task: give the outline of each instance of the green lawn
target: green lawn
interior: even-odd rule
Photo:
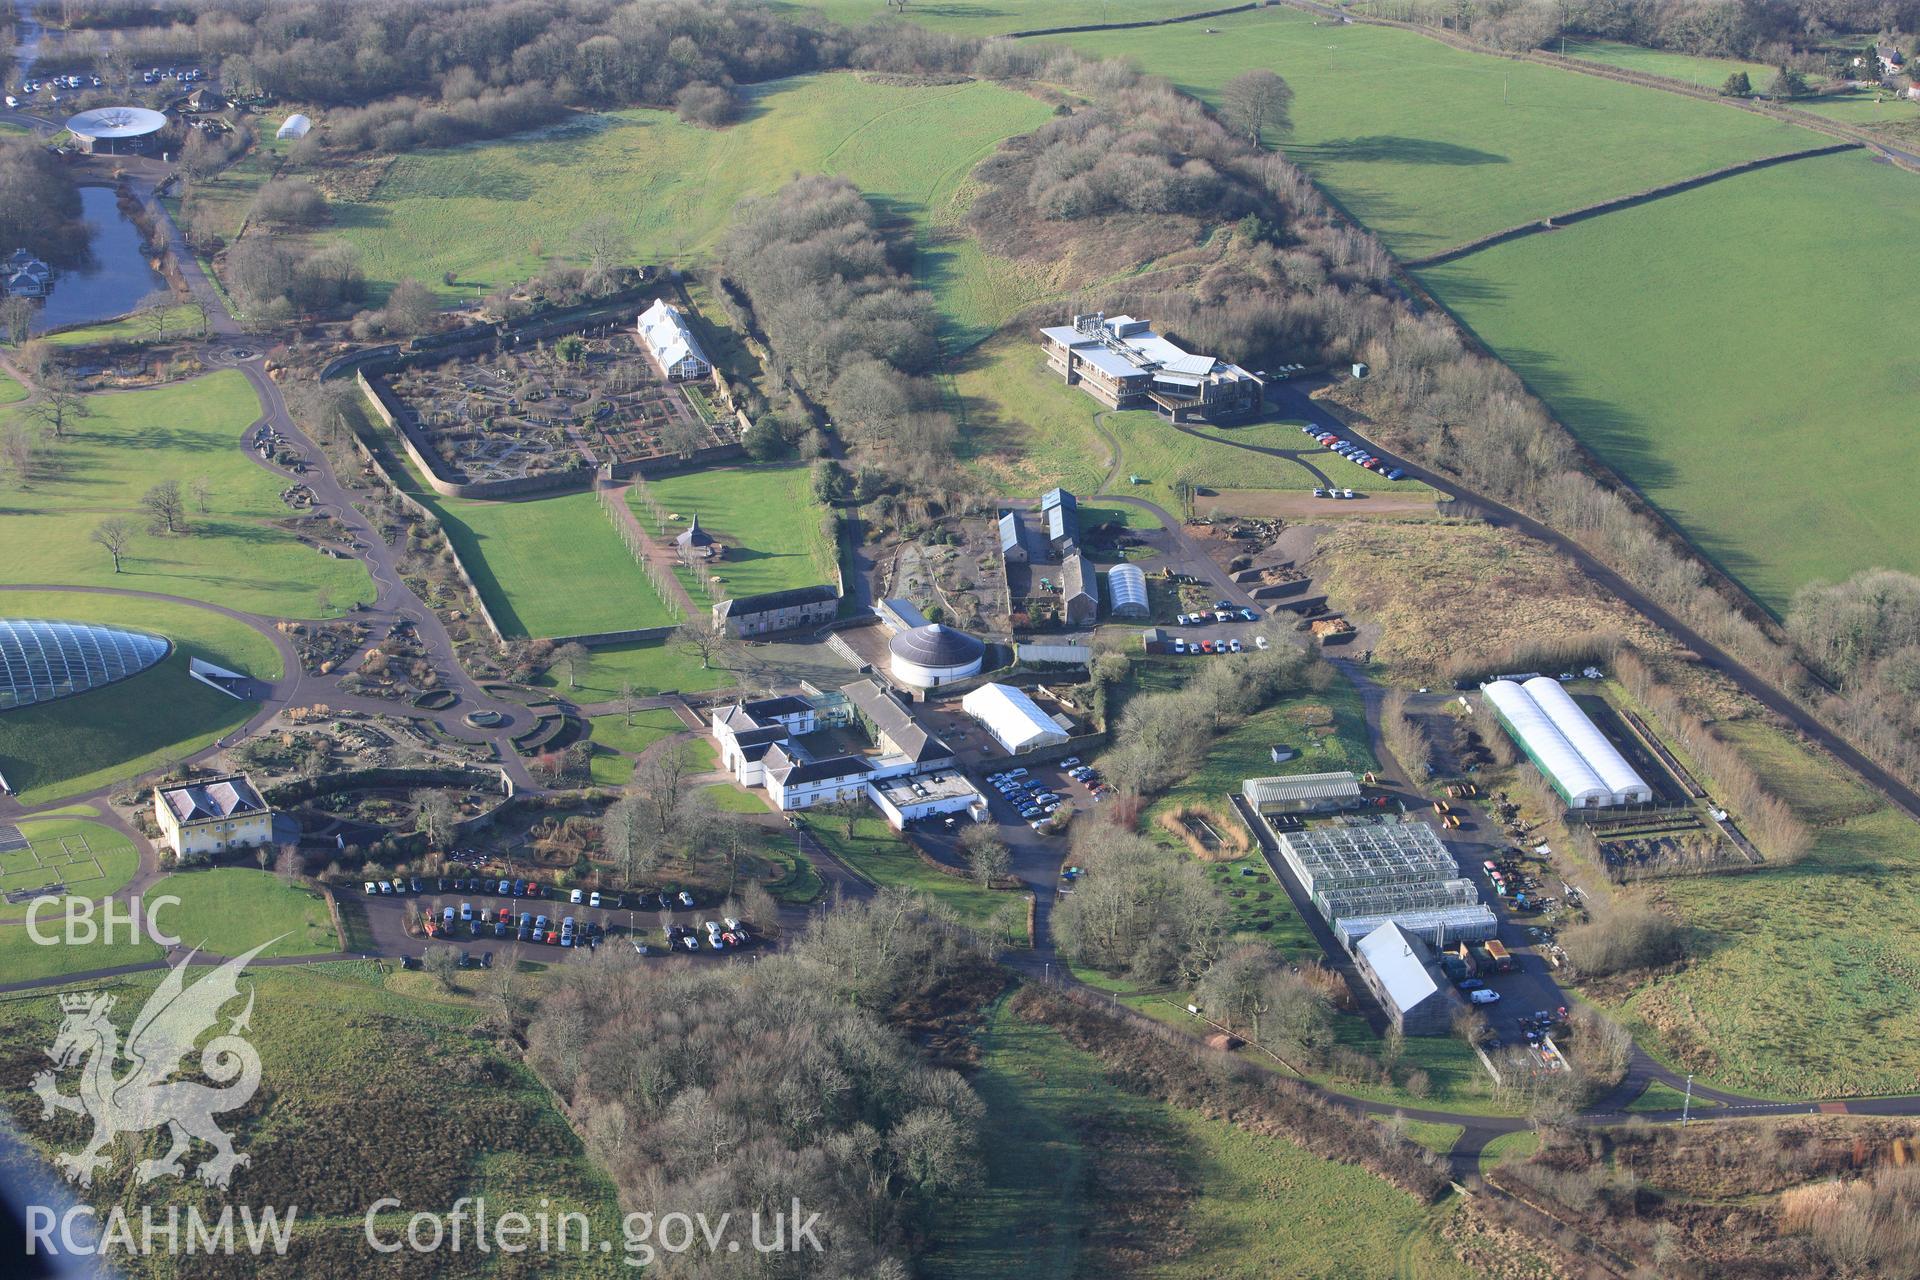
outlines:
[[[638,762],[633,758],[621,755],[607,748],[595,746],[589,760],[589,776],[594,785],[616,787],[625,786],[631,779]]]
[[[1022,1021],[1001,1006],[988,1024],[974,1086],[987,1105],[984,1188],[945,1205],[932,1232],[935,1244],[922,1269],[929,1277],[1059,1277],[1088,1273],[1095,1259],[1089,1240],[1126,1240],[1134,1216],[1115,1180],[1096,1177],[1103,1162],[1147,1161],[1165,1172],[1140,1175],[1177,1214],[1178,1232],[1173,1240],[1153,1241],[1153,1275],[1172,1279],[1287,1276],[1358,1277],[1413,1274],[1433,1278],[1472,1274],[1432,1233],[1435,1212],[1361,1169],[1320,1159],[1282,1138],[1256,1137],[1230,1124],[1119,1090],[1100,1061],[1074,1048],[1053,1029]],[[1184,1196],[1167,1187],[1177,1172]]]
[[[550,637],[671,625],[675,620],[627,549],[592,492],[503,502],[448,498],[416,490],[416,495],[437,513],[500,628],[509,636]]]
[[[23,924],[0,924],[0,982],[21,982],[163,959],[164,949],[149,940],[128,941],[121,925],[111,945],[96,941],[86,944],[59,942],[43,946],[34,941]],[[63,919],[43,917],[40,924],[41,936],[62,937]],[[11,1002],[0,1002],[0,1011],[12,1007]]]
[[[647,489],[669,514],[668,525],[656,528],[636,492],[628,500],[638,518],[657,536],[672,539],[685,529],[687,521],[697,516],[703,528],[726,547],[726,557],[708,570],[723,580],[730,598],[832,582],[838,551],[823,525],[828,512],[813,501],[808,466],[798,464],[768,467],[733,467],[680,474],[647,481]],[[690,591],[697,602],[705,598],[700,591]]]
[[[1545,46],[1548,52],[1563,53],[1568,57],[1624,70],[1668,78],[1718,90],[1731,74],[1745,71],[1755,91],[1765,91],[1776,70],[1763,64],[1736,60],[1696,56],[1602,39],[1568,39]]]
[[[1510,1159],[1523,1160],[1539,1148],[1539,1136],[1534,1130],[1522,1130],[1500,1135],[1488,1142],[1482,1151],[1480,1165],[1483,1175],[1490,1172],[1502,1162]]]
[[[741,197],[768,193],[799,173],[844,174],[887,208],[922,227],[954,224],[963,211],[951,202],[964,177],[1007,136],[1029,131],[1047,118],[1050,109],[1037,99],[988,83],[915,87],[871,82],[849,74],[824,74],[743,87],[750,100],[740,124],[718,131],[684,124],[667,111],[631,110],[584,117],[514,138],[400,155],[367,202],[335,204],[335,231],[357,247],[376,296],[404,276],[420,279],[452,298],[531,275],[552,255],[575,253],[574,232],[597,219],[615,217],[633,229],[632,258],[644,262],[685,261],[709,253]],[[949,296],[942,300],[965,323],[997,324],[1003,316],[976,316],[973,298]],[[440,282],[450,270],[460,282],[451,289]]]
[[[319,617],[323,590],[335,609],[372,598],[371,582],[359,560],[327,558],[269,522],[294,514],[278,498],[283,482],[253,462],[240,447],[242,434],[261,412],[253,392],[241,373],[229,371],[155,389],[88,397],[89,416],[73,425],[66,440],[49,443],[50,462],[27,487],[11,492],[0,514],[0,545],[11,549],[0,572],[8,582],[105,586],[183,596],[259,613],[298,617]],[[209,484],[207,515],[189,497],[186,533],[162,536],[149,533],[139,501],[150,485],[176,479],[184,493],[195,478]],[[115,575],[107,551],[89,541],[89,532],[107,517],[122,517],[136,529],[121,573]]]
[[[664,708],[635,711],[630,718],[625,713],[615,712],[590,717],[591,735],[594,742],[618,751],[639,754],[658,741],[686,731],[686,726],[673,712]]]
[[[1643,982],[1614,1007],[1629,1019],[1639,1042],[1678,1070],[1698,1072],[1700,1082],[1757,1096],[1811,1098],[1911,1092],[1920,1070],[1920,1043],[1910,1034],[1920,999],[1920,945],[1911,924],[1920,914],[1920,825],[1903,816],[1858,781],[1755,719],[1717,725],[1815,832],[1811,852],[1798,864],[1737,876],[1667,880],[1660,895],[1697,933],[1686,967]]]
[[[43,340],[56,347],[75,347],[133,340],[151,340],[155,335],[151,324],[144,316],[133,316],[100,324],[77,327],[46,336]],[[159,337],[197,336],[199,332],[199,318],[192,308],[185,305],[177,305],[166,308],[164,326]]]
[[[577,702],[615,699],[621,694],[623,682],[630,682],[635,692],[643,696],[669,691],[697,692],[721,687],[734,681],[734,672],[723,667],[702,668],[698,656],[690,654],[685,646],[659,641],[647,642],[593,649],[590,663],[578,672],[578,688],[567,690],[565,673],[545,673],[534,682],[541,687],[561,691]]]
[[[179,905],[160,908],[156,927],[180,940],[180,946],[222,956],[235,956],[271,939],[278,939],[262,953],[263,957],[323,954],[338,951],[340,944],[324,899],[318,893],[268,872],[240,865],[178,871],[155,884],[144,896],[149,903],[166,894],[180,898]]]
[[[1360,25],[1333,28],[1303,11],[1278,7],[1167,28],[1066,37],[1075,46],[1098,54],[1126,56],[1211,101],[1234,75],[1254,67],[1275,70],[1294,88],[1293,135],[1282,144],[1351,214],[1377,232],[1396,254],[1418,257],[1502,228],[1752,157],[1820,144],[1824,137],[1731,108],[1568,71],[1460,50],[1409,31]]]
[[[853,870],[879,885],[909,889],[925,895],[961,923],[985,932],[1004,914],[1013,923],[1001,939],[1024,945],[1026,937],[1025,895],[1015,892],[982,888],[971,881],[939,872],[924,863],[915,851],[878,816],[861,816],[856,820],[852,837],[847,836],[844,820],[825,813],[810,815],[807,825],[810,833]]]
[[[1837,287],[1836,281],[1871,279],[1880,265],[1920,238],[1920,206],[1913,201],[1912,176],[1858,154],[1843,154],[1773,168],[1489,250],[1420,274],[1424,283],[1520,372],[1582,440],[1667,514],[1707,555],[1771,607],[1782,609],[1797,586],[1875,566],[1920,572],[1920,524],[1912,520],[1912,477],[1920,471],[1920,436],[1907,428],[1920,384],[1920,343],[1913,342],[1910,301],[1900,290]],[[1848,462],[1838,486],[1810,484],[1809,473],[1841,458]]]
[[[247,625],[190,605],[75,592],[0,591],[0,609],[13,616],[108,622],[162,634],[175,641],[175,651],[159,665],[133,678],[73,697],[9,711],[0,716],[0,768],[26,804],[41,804],[132,776],[205,747],[249,718],[256,704],[234,699],[189,678],[186,666],[191,655],[268,680],[283,674],[279,654],[270,641]]]
[[[384,1239],[404,1239],[408,1215],[417,1210],[446,1213],[460,1197],[485,1198],[488,1214],[588,1213],[592,1239],[620,1240],[620,1206],[611,1180],[596,1167],[545,1087],[520,1060],[474,1026],[481,1013],[475,1003],[409,998],[383,987],[386,966],[361,961],[288,969],[251,969],[242,980],[243,995],[223,1009],[222,1028],[254,999],[246,1038],[260,1053],[262,1087],[252,1106],[221,1119],[251,1163],[234,1178],[263,1204],[300,1206],[289,1253],[245,1265],[246,1274],[277,1278],[369,1274],[365,1214],[375,1196],[392,1195],[405,1203],[377,1223]],[[0,1004],[6,1088],[0,1099],[28,1142],[45,1153],[73,1149],[89,1130],[83,1116],[44,1121],[26,1085],[55,1038],[62,1014],[56,1000],[43,998]],[[164,1220],[167,1205],[198,1194],[198,1187],[167,1178],[141,1187],[134,1175],[135,1160],[122,1142],[113,1162],[97,1172],[93,1193],[138,1215],[148,1205]],[[159,979],[151,974],[111,984],[117,1023],[128,1026]],[[632,1273],[619,1252],[603,1256],[567,1253],[567,1274],[602,1278]],[[188,1155],[189,1176],[205,1148]],[[71,1094],[73,1073],[66,1071],[61,1086]]]
[[[701,794],[707,797],[716,809],[723,812],[747,814],[762,814],[769,811],[759,793],[745,789],[733,783],[713,783],[701,789]]]
[[[17,824],[30,849],[0,854],[0,895],[62,883],[68,892],[61,895],[97,901],[125,886],[139,868],[139,853],[127,836],[111,827],[78,816],[22,821]],[[24,905],[0,905],[0,922],[24,921],[28,907]]]
[[[1920,103],[1885,90],[1849,90],[1796,102],[1797,108],[1856,127],[1878,129],[1910,143],[1920,132]]]
[[[1683,1091],[1656,1081],[1625,1107],[1630,1112],[1679,1111],[1685,1109],[1688,1099]],[[1696,1113],[1719,1104],[1695,1096],[1691,1102],[1691,1110]]]

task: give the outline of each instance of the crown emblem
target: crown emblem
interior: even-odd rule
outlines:
[[[97,1001],[101,1001],[103,1009],[111,1005],[112,997],[93,992],[60,993],[59,1000],[62,1011],[73,1013],[89,1011]]]

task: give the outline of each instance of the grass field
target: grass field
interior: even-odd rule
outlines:
[[[723,580],[730,598],[832,582],[838,551],[823,525],[827,512],[813,501],[808,466],[798,464],[772,467],[735,467],[671,475],[646,482],[648,491],[677,521],[656,529],[636,494],[628,494],[635,515],[656,535],[670,540],[686,528],[686,521],[698,515],[702,527],[726,547],[726,557],[708,570]]]
[[[371,584],[360,561],[325,557],[269,522],[293,515],[277,496],[284,483],[249,460],[239,446],[244,429],[260,415],[258,403],[243,375],[229,371],[155,389],[88,397],[89,416],[72,426],[67,439],[49,445],[50,464],[0,510],[0,545],[13,549],[1,571],[8,582],[106,586],[190,597],[252,612],[295,617],[319,617],[322,590],[336,608],[372,598]],[[184,492],[196,477],[209,485],[209,513],[187,501],[187,532],[166,536],[148,534],[139,499],[157,480],[176,479]],[[124,518],[136,529],[121,573],[115,575],[107,551],[89,541],[89,531],[110,515]]]
[[[1676,1111],[1687,1109],[1688,1099],[1683,1091],[1656,1081],[1650,1085],[1625,1108],[1630,1112],[1645,1112]],[[1720,1104],[1696,1096],[1692,1099],[1690,1109],[1695,1113]]]
[[[634,712],[630,719],[625,713],[615,712],[590,717],[593,741],[616,750],[638,755],[657,742],[687,730],[685,724],[671,711],[662,708]]]
[[[1718,90],[1730,75],[1745,71],[1755,91],[1765,90],[1776,71],[1773,67],[1745,61],[1698,56],[1601,39],[1569,39],[1546,46],[1548,52],[1561,53],[1570,58],[1629,71],[1668,78]]]
[[[816,814],[807,821],[808,832],[852,870],[881,886],[909,889],[925,895],[961,923],[979,930],[990,930],[997,919],[1012,921],[1011,927],[997,936],[1024,946],[1026,941],[1025,894],[983,888],[971,881],[931,869],[906,842],[878,816],[857,817],[851,838],[847,836],[844,821],[830,814]]]
[[[163,948],[148,940],[129,941],[123,927],[113,943],[70,944],[63,942],[43,946],[34,941],[23,924],[7,923],[0,927],[0,982],[24,982],[99,969],[161,960],[164,956]],[[60,936],[62,917],[41,918],[40,928],[43,936]]]
[[[671,625],[675,620],[623,543],[592,492],[501,502],[440,497],[416,485],[414,494],[437,514],[502,631],[511,636],[548,637]]]
[[[513,138],[400,156],[366,203],[337,203],[333,231],[357,247],[376,295],[406,276],[427,282],[450,298],[530,276],[549,255],[572,253],[574,232],[597,219],[616,217],[633,230],[632,258],[644,262],[687,261],[710,252],[739,198],[770,192],[799,173],[844,174],[893,214],[912,219],[921,229],[958,220],[950,199],[967,173],[1006,137],[1036,128],[1050,110],[1037,99],[986,83],[917,87],[870,82],[848,74],[830,74],[751,85],[743,121],[720,131],[684,124],[667,112],[637,109],[587,117]],[[997,324],[1000,318],[975,316],[971,304],[949,308],[961,322]],[[440,283],[449,270],[460,282],[451,289]]]
[[[1106,1164],[1145,1161],[1165,1167],[1150,1179],[1177,1208],[1179,1232],[1155,1258],[1150,1274],[1172,1280],[1231,1277],[1416,1275],[1433,1278],[1471,1274],[1431,1233],[1436,1219],[1424,1205],[1360,1169],[1319,1159],[1284,1139],[1256,1137],[1232,1125],[1119,1090],[1098,1060],[1074,1048],[1052,1029],[1022,1021],[1001,1007],[988,1024],[974,1086],[988,1106],[984,1188],[945,1209],[933,1233],[937,1243],[922,1272],[939,1280],[962,1277],[1045,1278],[1095,1273],[1092,1241],[1125,1239],[1134,1215]],[[1184,1198],[1167,1186],[1177,1174]]]
[[[276,939],[261,955],[265,957],[322,954],[338,951],[341,945],[322,895],[265,871],[245,867],[228,866],[177,872],[156,883],[145,895],[149,902],[164,894],[180,898],[179,905],[160,909],[156,927],[180,940],[180,946],[222,956],[236,956],[259,944]]]
[[[1221,7],[1206,0],[994,0],[990,4],[971,0],[910,7],[906,15],[913,24],[958,35],[983,36],[1062,26],[1159,19]],[[816,20],[821,18],[851,26],[896,17],[896,12],[877,0],[824,0],[818,3],[786,3],[776,6]]]
[[[1693,928],[1692,958],[1683,970],[1642,983],[1621,1004],[1642,1044],[1679,1069],[1698,1071],[1701,1081],[1747,1094],[1802,1098],[1911,1092],[1920,1073],[1920,946],[1909,923],[1920,910],[1920,826],[1897,812],[1855,779],[1758,721],[1734,721],[1717,726],[1814,831],[1814,845],[1803,862],[1747,875],[1663,881],[1659,896]]]
[[[1539,1135],[1530,1129],[1500,1135],[1489,1141],[1482,1150],[1480,1165],[1483,1175],[1490,1172],[1503,1162],[1510,1159],[1523,1160],[1539,1148]]]
[[[1723,106],[1559,69],[1458,50],[1412,32],[1359,25],[1335,28],[1300,10],[1273,8],[1159,29],[1067,36],[1075,46],[1099,54],[1125,56],[1209,100],[1236,74],[1258,66],[1279,72],[1294,90],[1294,133],[1282,147],[1398,254],[1416,257],[1512,225],[1749,158],[1820,144],[1818,135]],[[1395,87],[1418,85],[1416,102]]]
[[[81,326],[45,336],[42,340],[55,347],[75,347],[131,340],[149,340],[154,332],[146,318],[134,316],[95,325]],[[166,309],[165,327],[161,334],[162,338],[199,334],[199,319],[193,309],[185,305],[176,305]]]
[[[460,1197],[485,1197],[488,1214],[585,1212],[591,1219],[593,1239],[620,1240],[615,1189],[589,1159],[548,1092],[515,1055],[498,1052],[490,1036],[476,1033],[477,1007],[436,999],[411,999],[383,988],[385,965],[343,961],[311,968],[250,970],[242,984],[256,995],[247,1037],[261,1055],[262,1090],[252,1107],[221,1118],[251,1162],[234,1180],[255,1205],[300,1206],[292,1250],[247,1263],[246,1274],[277,1278],[368,1274],[365,1215],[375,1198],[392,1195],[404,1204],[377,1224],[383,1238],[402,1239],[412,1211],[446,1214]],[[54,1040],[62,1012],[51,997],[0,1005],[7,1107],[28,1142],[45,1152],[74,1149],[91,1127],[83,1116],[44,1121],[26,1085]],[[140,1187],[126,1140],[97,1174],[92,1194],[127,1208],[137,1222],[140,1205],[152,1204],[163,1222],[168,1204],[193,1203],[216,1219],[225,1199],[191,1181],[164,1180]],[[126,1027],[159,979],[145,975],[113,984],[116,1021]],[[580,1253],[565,1254],[568,1275],[611,1276],[630,1273],[618,1254]],[[229,1018],[245,1006],[242,999],[224,1011]],[[189,1172],[206,1151],[200,1147],[190,1157]],[[460,1256],[473,1259],[471,1234]]]
[[[188,657],[199,655],[219,665],[267,679],[280,678],[283,665],[272,643],[247,625],[186,604],[47,590],[0,592],[0,607],[11,616],[111,622],[168,636],[177,647],[165,661],[139,676],[79,695],[0,714],[0,768],[25,804],[37,805],[125,778],[202,748],[246,720],[256,708],[188,678]]]
[[[697,655],[690,656],[684,647],[661,641],[648,642],[593,649],[590,663],[578,671],[578,687],[567,691],[565,673],[546,672],[534,682],[541,687],[561,691],[575,701],[612,700],[620,695],[623,682],[630,682],[636,693],[644,696],[665,691],[695,692],[721,687],[734,680],[734,672],[719,666],[703,669]]]
[[[19,822],[20,833],[30,843],[30,849],[0,854],[0,896],[62,884],[67,892],[57,897],[69,896],[97,901],[125,886],[139,868],[139,854],[128,837],[111,827],[78,816]],[[22,922],[27,916],[27,903],[0,906],[0,922]]]
[[[1544,235],[1515,241],[1422,273],[1422,281],[1522,374],[1578,436],[1670,516],[1705,553],[1772,608],[1782,608],[1796,586],[1877,565],[1920,572],[1920,526],[1910,518],[1912,478],[1920,472],[1920,438],[1905,427],[1920,383],[1920,345],[1911,340],[1910,307],[1898,290],[1833,288],[1834,280],[1870,279],[1878,265],[1920,236],[1911,176],[1852,153],[1763,170]],[[1844,484],[1813,484],[1812,471],[1846,462]],[[1833,235],[1836,217],[1845,217],[1846,235]]]

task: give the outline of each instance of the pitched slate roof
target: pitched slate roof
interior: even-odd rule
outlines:
[[[160,796],[180,823],[229,818],[242,814],[262,812],[267,806],[245,776],[233,775],[227,777],[161,789]]]
[[[841,688],[850,703],[876,727],[907,758],[916,762],[952,758],[953,750],[923,726],[894,694],[868,679],[853,682]]]

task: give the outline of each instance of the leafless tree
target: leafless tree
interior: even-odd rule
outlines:
[[[1011,862],[1010,851],[993,826],[987,823],[975,823],[963,832],[960,842],[965,853],[969,870],[975,881],[983,886],[989,886],[1009,873]]]
[[[175,302],[172,292],[160,288],[144,296],[136,305],[136,318],[152,342],[160,342],[172,327],[172,312]]]
[[[1264,126],[1271,124],[1283,133],[1292,131],[1290,109],[1294,94],[1285,80],[1270,70],[1258,68],[1236,75],[1223,86],[1222,99],[1225,113],[1257,146],[1261,145]]]
[[[700,658],[703,670],[711,668],[715,659],[727,651],[729,646],[728,637],[723,633],[705,625],[703,619],[689,618],[676,627],[673,634],[675,641],[691,649]]]
[[[25,406],[27,416],[45,427],[55,439],[63,438],[73,420],[89,415],[87,399],[77,388],[66,374],[49,365],[38,381],[38,395]]]
[[[459,809],[451,793],[445,789],[434,788],[416,790],[411,797],[416,812],[416,829],[426,836],[430,846],[444,849],[452,838],[459,816]]]
[[[212,493],[210,482],[203,476],[197,476],[190,482],[189,491],[195,506],[200,514],[205,515],[210,514],[210,501]]]
[[[32,301],[22,296],[12,295],[0,302],[0,326],[4,326],[9,341],[17,347],[25,343],[30,335],[35,311]]]
[[[151,532],[173,534],[184,528],[185,508],[178,480],[168,479],[151,486],[142,497],[141,504],[149,512]]]
[[[90,540],[108,551],[112,559],[114,574],[122,572],[122,561],[132,536],[132,530],[124,519],[113,517],[100,521],[89,533]]]
[[[555,648],[551,656],[550,665],[566,672],[569,690],[578,689],[578,675],[591,664],[592,654],[586,646],[577,642],[569,642]]]

